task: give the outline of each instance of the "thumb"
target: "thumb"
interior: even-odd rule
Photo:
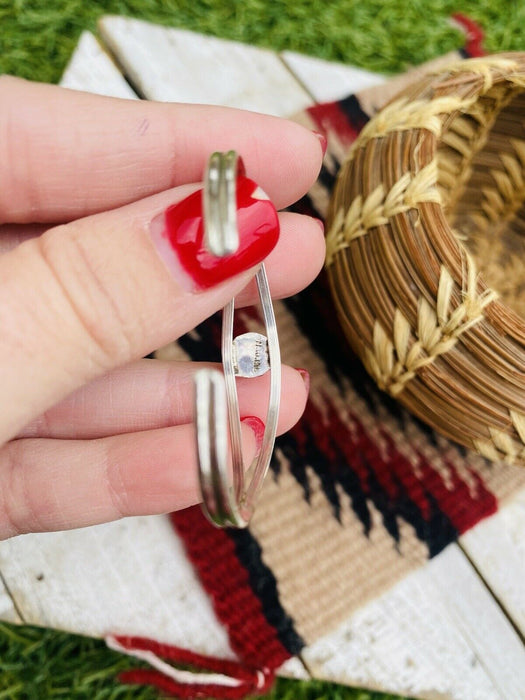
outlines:
[[[275,246],[279,233],[279,221],[275,208],[251,180],[239,178],[237,189],[240,247],[236,253],[225,258],[214,258],[203,248],[202,190],[189,193],[189,188],[179,188],[113,211],[93,216],[51,229],[39,238],[28,241],[0,258],[0,418],[0,443],[18,434],[24,425],[75,389],[93,378],[167,343],[189,330],[225,304],[245,286],[257,266]]]

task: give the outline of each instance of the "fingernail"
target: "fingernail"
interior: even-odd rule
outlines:
[[[193,291],[205,290],[262,262],[276,245],[279,235],[279,220],[275,207],[260,187],[253,181],[240,175],[237,179],[237,220],[240,242],[239,249],[231,255],[223,257],[216,257],[207,250],[204,245],[203,198],[203,190],[197,191],[168,209],[152,221],[150,229],[152,239],[160,255],[174,276],[183,288]]]
[[[254,434],[256,442],[256,448],[258,452],[262,445],[265,429],[265,425],[261,419],[255,416],[247,416],[242,418],[241,417],[241,422],[249,426],[252,430]]]
[[[307,393],[309,393],[310,385],[310,375],[309,371],[303,368],[295,368],[296,370],[301,376],[305,385]]]
[[[325,135],[319,132],[315,131],[313,131],[313,132],[317,138],[318,138],[321,145],[323,157],[325,155],[327,148],[327,139]]]

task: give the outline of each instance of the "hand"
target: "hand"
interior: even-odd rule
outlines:
[[[264,259],[272,291],[277,298],[297,292],[317,275],[325,253],[321,227],[312,219],[291,214],[279,214],[281,233],[277,243],[268,236],[253,244],[253,221],[241,225],[241,240],[249,253],[210,277],[182,246],[179,217],[188,215],[187,197],[196,190],[211,151],[234,149],[242,155],[247,173],[281,209],[301,197],[313,182],[321,165],[322,148],[316,135],[288,121],[224,108],[115,100],[4,77],[0,79],[0,474],[0,539],[24,532],[64,529],[112,520],[124,516],[168,512],[199,501],[192,415],[192,363],[169,363],[139,359],[188,331],[236,296],[241,304],[252,304],[258,299],[252,283],[255,265]],[[300,373],[285,366],[279,432],[289,429],[303,412],[307,392]],[[241,416],[265,417],[266,377],[239,382]],[[243,452],[248,465],[257,450],[253,422],[243,422]],[[258,215],[269,215],[268,202],[253,200],[249,207]],[[172,209],[170,231],[164,211],[185,199],[185,204]]]

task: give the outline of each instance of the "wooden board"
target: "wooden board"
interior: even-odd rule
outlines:
[[[456,544],[340,625],[339,629],[307,649],[302,658],[315,676],[427,698],[445,697],[460,700],[518,700],[525,697],[525,655],[522,640],[513,625],[523,630],[525,602],[524,581],[525,503],[522,497],[460,539],[468,558]],[[0,572],[24,620],[95,635],[116,631],[144,634],[218,656],[232,656],[228,641],[183,553],[181,543],[164,518],[137,518],[75,532],[24,536],[0,544]],[[286,116],[302,109],[313,100],[337,99],[343,95],[366,87],[383,78],[351,67],[329,64],[286,52],[280,56],[268,51],[114,16],[100,22],[101,37],[140,96],[161,100],[198,101],[236,106]],[[120,90],[134,94],[112,61],[90,35],[84,35],[63,81],[70,87],[123,96]],[[0,584],[0,617],[7,619],[16,607]],[[234,91],[216,76],[226,71],[236,79]],[[304,669],[296,660],[283,671],[304,677]]]
[[[525,638],[525,492],[521,492],[516,498],[492,517],[480,523],[460,538],[461,545],[494,595],[520,632]]]
[[[330,62],[289,51],[285,51],[280,54],[283,61],[293,75],[303,86],[315,102],[320,103],[344,98],[358,89],[361,90],[384,83],[385,79],[382,75],[344,64]],[[293,113],[288,111],[288,115]]]
[[[285,67],[279,57],[273,52],[211,37],[203,37],[192,32],[170,29],[139,21],[118,17],[107,17],[100,22],[99,27],[102,38],[115,55],[120,65],[141,96],[151,100],[222,104],[281,116],[291,114],[304,108],[310,103],[310,97]]]
[[[457,700],[517,700],[525,697],[525,670],[523,645],[514,630],[457,546],[453,544],[423,568],[409,575],[386,594],[363,608],[347,620],[335,631],[313,645],[303,653],[303,659],[313,676],[334,679],[354,685],[392,691],[420,698],[453,698]]]
[[[225,658],[235,658],[229,646],[227,634],[216,618],[208,598],[184,554],[181,542],[175,535],[167,517],[131,518],[114,523],[67,532],[26,535],[2,542],[0,548],[0,567],[10,592],[26,623],[102,637],[109,633],[124,633],[146,636]],[[191,614],[189,626],[187,613],[190,609]]]
[[[137,95],[127,82],[108,53],[92,33],[85,31],[81,35],[78,45],[62,77],[61,86],[70,88],[113,97],[137,99]]]
[[[20,616],[17,609],[16,610],[14,599],[6,587],[2,578],[0,578],[0,620],[16,624],[21,624],[25,622]]]

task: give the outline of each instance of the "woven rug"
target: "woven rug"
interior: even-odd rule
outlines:
[[[242,697],[247,691],[265,689],[278,666],[333,629],[365,603],[380,595],[410,572],[424,564],[479,521],[495,513],[499,506],[525,485],[525,470],[489,462],[440,436],[405,411],[388,396],[380,392],[351,351],[338,325],[325,274],[300,295],[275,304],[283,361],[295,367],[306,367],[311,375],[311,395],[302,421],[278,440],[270,469],[249,530],[219,530],[210,525],[197,506],[170,516],[223,624],[228,629],[231,645],[245,668],[245,676],[233,667],[221,670],[246,680],[246,685],[226,688],[211,681],[197,690],[215,697]],[[373,113],[424,69],[419,69],[382,85],[333,103],[315,106],[296,119],[327,136],[329,144],[320,176],[310,193],[293,209],[323,218],[339,167],[351,143]],[[162,358],[220,361],[220,318],[216,316],[157,355]],[[124,675],[127,681],[152,684],[174,694],[193,698],[176,677],[169,678],[160,671],[133,670]],[[129,649],[150,649],[162,657],[198,663],[171,650],[139,639],[120,638],[119,643]],[[258,330],[263,326],[256,310],[246,309],[236,315],[236,333]],[[479,46],[474,40],[462,56],[477,55]],[[436,63],[445,63],[458,57],[456,53]]]

